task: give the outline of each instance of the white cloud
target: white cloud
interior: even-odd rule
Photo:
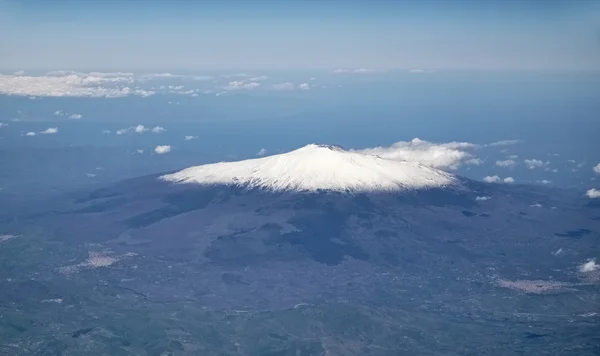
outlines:
[[[158,145],[157,147],[156,145],[154,152],[157,154],[165,154],[171,152],[171,146],[169,145]]]
[[[21,76],[25,74],[25,71],[21,70],[17,71],[12,74],[15,76]]]
[[[143,154],[144,152],[144,150],[142,149],[138,149],[136,150],[137,154]]]
[[[58,128],[49,128],[45,130],[40,132],[40,134],[54,134],[58,133]]]
[[[576,163],[576,161],[571,159],[571,160],[566,161],[574,164]]]
[[[503,167],[514,167],[516,164],[516,162],[512,160],[505,160],[503,161],[496,161],[495,164],[496,166]]]
[[[150,130],[143,125],[142,126],[141,124],[134,127],[132,127],[120,129],[115,132],[117,136],[118,135],[122,135],[134,132],[135,133],[142,133],[150,131]]]
[[[600,198],[600,190],[598,190],[594,188],[591,188],[593,189],[589,189],[586,193],[586,197],[587,196],[592,199],[599,198]]]
[[[269,78],[270,77],[262,75],[264,76],[260,76],[254,77],[249,78],[249,81],[253,82],[258,81],[263,81],[269,79]]]
[[[311,77],[310,79],[309,77],[309,81],[314,81],[317,79],[315,77]]]
[[[8,124],[4,123],[0,123],[0,128],[8,126]]]
[[[597,165],[593,167],[593,170],[596,174],[600,174],[600,163],[597,164]]]
[[[511,177],[506,177],[508,178],[504,178],[503,182],[506,183],[514,183],[515,181],[515,179]]]
[[[288,82],[284,83],[280,83],[271,85],[273,89],[278,90],[294,90],[295,88],[295,87],[294,83]]]
[[[24,135],[27,136],[34,136],[37,134],[34,132],[28,132]]]
[[[499,176],[495,175],[493,176],[487,176],[483,178],[483,182],[484,181],[488,183],[498,183],[502,180],[501,179]]]
[[[298,89],[303,90],[308,90],[310,89],[310,85],[307,83],[302,83],[298,85]]]
[[[561,248],[560,247],[557,251],[553,252],[553,255],[557,256],[563,253],[563,249]]]
[[[373,73],[377,71],[373,69],[364,68],[352,69],[345,69],[339,68],[341,69],[336,69],[332,72],[337,74],[350,73],[359,73],[357,74]]]
[[[197,138],[197,136],[193,136],[189,135],[187,136],[186,136],[183,138],[187,141],[189,140],[193,140]]]
[[[69,72],[61,71],[59,72],[51,72],[41,76],[28,76],[0,75],[0,94],[26,96],[34,97],[39,96],[43,97],[47,96],[54,97],[104,97],[109,98],[130,96],[135,95],[144,97],[149,96],[154,94],[154,92],[141,89],[133,89],[125,85],[134,83],[133,77],[125,74],[131,73],[99,73],[95,72],[87,73]]]
[[[523,141],[520,140],[503,140],[499,141],[493,142],[487,145],[490,146],[495,147],[500,146],[505,146],[514,145],[519,143]]]
[[[478,146],[471,143],[465,142],[454,142],[438,144],[416,138],[407,142],[403,141],[397,142],[388,147],[378,147],[365,149],[356,151],[368,154],[377,155],[384,158],[399,160],[416,161],[420,162],[425,165],[442,169],[457,169],[462,163],[474,158],[472,154],[466,151],[476,148]]]
[[[228,83],[228,85],[223,89],[228,90],[237,90],[248,89],[248,90],[257,88],[262,84],[255,82],[250,82],[248,83],[244,81],[232,81]]]
[[[544,180],[546,179],[538,181],[539,183],[544,184],[550,184],[553,182],[549,180]]]
[[[538,168],[546,166],[550,162],[544,162],[540,160],[534,159],[525,159],[524,162],[527,167],[527,168],[532,169]]]
[[[530,205],[530,207],[534,207],[541,208],[542,206],[541,204],[537,203]]]
[[[484,163],[480,158],[473,158],[465,161],[466,164],[469,165],[480,165]]]
[[[268,151],[264,148],[261,148],[257,154],[257,156],[264,156],[267,152]]]
[[[477,196],[476,199],[478,201],[486,201],[491,199],[491,197],[489,196]]]
[[[599,269],[600,269],[600,265],[597,264],[595,259],[590,259],[579,267],[579,271],[584,273],[589,272],[595,271]]]
[[[80,119],[84,116],[80,114],[73,114],[69,116],[69,119]]]
[[[62,111],[64,110],[58,110],[54,112],[54,116],[62,116],[66,114]]]
[[[161,133],[167,130],[165,128],[160,126],[157,126],[153,128],[152,127],[151,132],[156,133]]]
[[[188,79],[200,81],[205,81],[209,80],[213,78],[212,76],[200,75],[189,75],[175,74],[166,72],[164,73],[146,73],[140,76],[141,78],[150,80],[155,79]]]

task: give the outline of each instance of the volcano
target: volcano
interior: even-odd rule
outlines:
[[[45,238],[28,246],[53,253],[53,265],[22,288],[48,295],[44,298],[75,306],[67,313],[56,312],[65,325],[78,325],[82,329],[69,331],[107,354],[221,354],[322,355],[464,354],[455,346],[457,338],[469,338],[471,354],[551,353],[558,346],[593,352],[596,346],[584,343],[597,332],[598,271],[580,272],[579,265],[599,254],[597,210],[579,195],[570,191],[524,185],[477,182],[414,162],[396,161],[325,145],[309,145],[292,152],[250,160],[209,164],[169,173],[133,178],[104,188],[61,197],[34,214],[7,223],[15,236],[35,233]],[[52,326],[53,313],[36,316]]]

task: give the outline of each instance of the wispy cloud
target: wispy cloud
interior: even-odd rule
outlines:
[[[156,133],[161,133],[167,130],[165,128],[160,126],[157,126],[153,128],[152,127],[151,132]]]
[[[171,146],[169,145],[159,145],[155,147],[154,152],[159,155],[164,154],[171,152]]]
[[[298,89],[303,90],[310,90],[310,86],[309,83],[302,83],[298,85]]]
[[[424,69],[420,69],[416,68],[418,69],[413,69],[409,70],[409,73],[414,74],[422,74],[433,73],[436,71],[432,70]]]
[[[340,74],[349,73],[364,74],[369,73],[373,73],[377,71],[374,69],[364,68],[352,69],[348,69],[340,68],[338,69],[333,70],[333,73]]]
[[[483,164],[485,162],[479,158],[473,158],[465,161],[466,164],[469,165],[474,165],[478,166]]]
[[[506,160],[500,161],[500,160],[495,162],[495,165],[499,167],[503,167],[510,168],[514,167],[516,164],[517,163],[513,160]]]
[[[257,82],[234,81],[230,81],[226,87],[223,89],[228,90],[242,90],[244,89],[249,90],[257,88],[261,86],[261,84]]]
[[[49,128],[45,130],[40,132],[40,134],[54,134],[58,133],[58,128]]]
[[[489,196],[477,196],[476,199],[476,201],[486,201],[491,199],[491,197]]]
[[[600,174],[600,163],[597,164],[597,165],[593,167],[593,170],[596,174]]]
[[[295,87],[294,83],[288,82],[284,83],[273,84],[272,87],[275,90],[280,90],[282,91],[287,90],[294,90],[295,88]]]
[[[69,119],[79,119],[83,118],[83,115],[79,114],[71,114],[69,117]]]
[[[137,133],[139,134],[150,131],[150,130],[143,125],[139,124],[141,125],[134,126],[127,128],[120,129],[116,131],[116,135],[122,135],[130,133]]]
[[[189,136],[185,136],[184,139],[185,140],[187,141],[197,139],[197,136],[187,135]]]
[[[493,142],[489,144],[488,145],[488,146],[495,147],[502,146],[506,146],[513,145],[523,142],[520,140],[502,140],[500,141]]]
[[[262,148],[258,151],[257,156],[261,156],[261,157],[265,155],[266,155],[267,151],[265,148]]]

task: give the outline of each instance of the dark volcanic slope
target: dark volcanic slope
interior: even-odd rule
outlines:
[[[235,188],[164,184],[151,175],[53,203],[27,216],[4,216],[4,223],[16,237],[0,243],[2,262],[0,338],[0,352],[28,354],[44,347],[74,356],[87,349],[98,354],[164,354],[357,355],[424,355],[594,354],[598,350],[599,271],[580,273],[577,266],[600,254],[598,210],[566,192],[512,185],[491,185],[465,181],[466,190],[432,190],[399,194],[276,194]]]

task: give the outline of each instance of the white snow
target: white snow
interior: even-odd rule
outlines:
[[[175,183],[191,183],[209,185],[232,185],[264,189],[272,191],[313,191],[322,190],[358,192],[365,191],[397,191],[452,186],[459,186],[458,180],[451,174],[415,162],[401,161],[383,158],[374,155],[345,150],[336,146],[310,144],[297,150],[282,154],[236,162],[224,162],[187,168],[177,173],[161,176],[162,180]]]

